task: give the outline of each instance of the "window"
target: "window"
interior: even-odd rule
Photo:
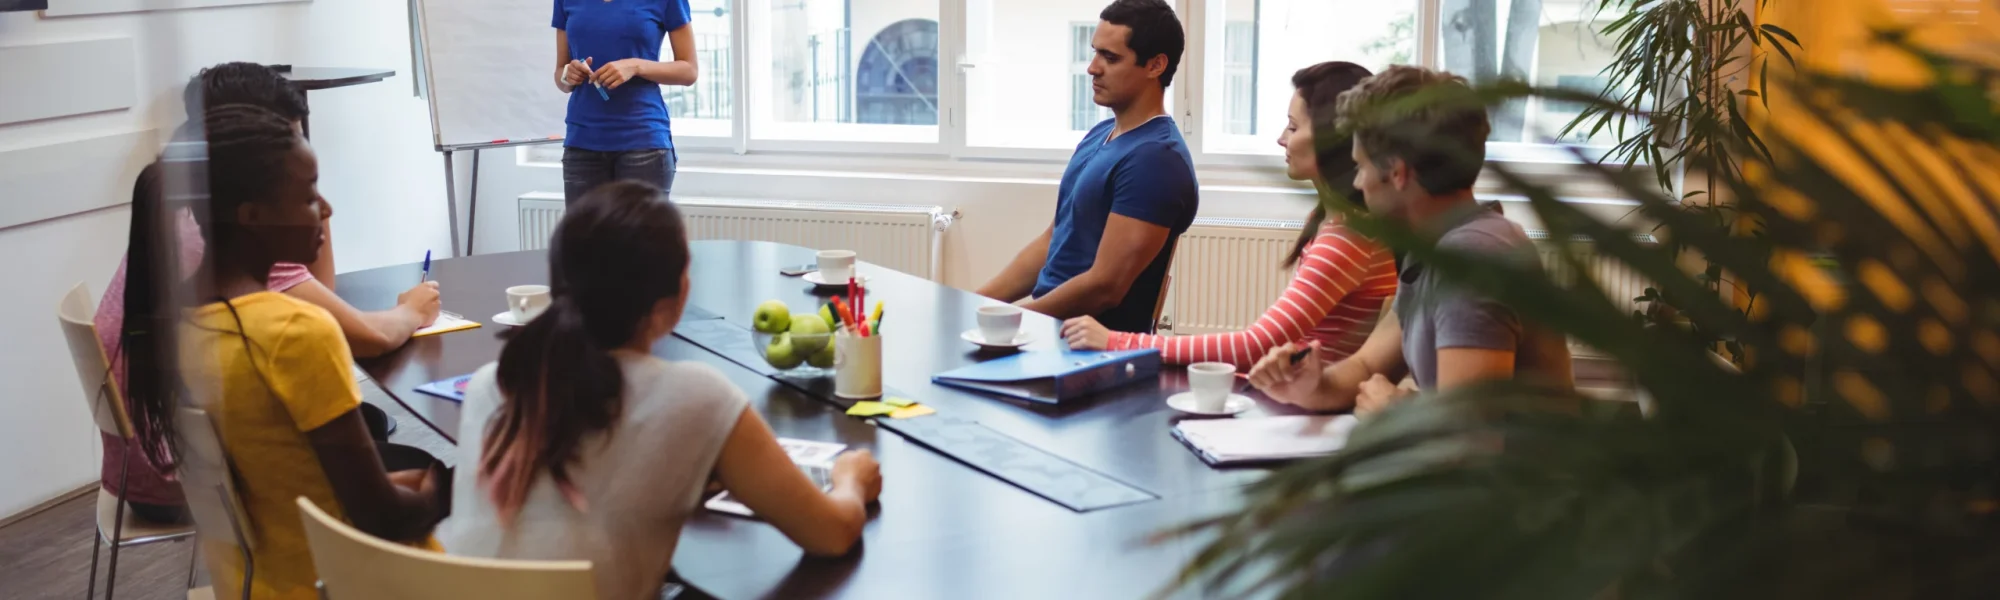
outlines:
[[[1438,67],[1466,76],[1476,84],[1509,77],[1530,81],[1537,85],[1564,88],[1594,93],[1602,91],[1601,70],[1615,59],[1615,43],[1601,33],[1603,27],[1619,16],[1614,12],[1597,13],[1596,3],[1577,0],[1550,0],[1530,2],[1487,0],[1446,0],[1440,14],[1439,48],[1442,59]],[[1526,98],[1493,108],[1491,142],[1542,144],[1559,142],[1598,145],[1616,144],[1615,134],[1607,131],[1585,140],[1580,131],[1565,140],[1555,138],[1582,108],[1571,103]],[[1515,5],[1539,5],[1536,13],[1514,12]]]
[[[1256,25],[1255,21],[1230,21],[1225,28],[1223,71],[1225,95],[1224,113],[1227,119],[1227,132],[1232,135],[1254,135],[1256,127],[1256,113],[1257,97],[1256,82],[1257,42]]]
[[[751,51],[752,129],[755,138],[866,142],[936,143],[939,118],[939,40],[938,5],[917,0],[753,0],[753,35],[760,39]]]
[[[1086,132],[1097,124],[1113,116],[1109,108],[1097,105],[1094,100],[1094,92],[1088,68],[1096,55],[1091,43],[1095,33],[1096,22],[1071,24],[1071,130]]]
[[[735,114],[731,52],[732,30],[728,0],[690,0],[691,25],[695,35],[695,54],[700,76],[694,86],[661,86],[676,135],[687,137],[728,137],[732,135],[732,121]],[[663,56],[671,55],[671,43],[661,50]]]
[[[1113,114],[1095,103],[1089,69],[1099,14],[1108,0],[690,0],[702,77],[696,85],[663,89],[678,137],[709,138],[697,146],[720,148],[725,140],[745,152],[815,154],[832,164],[854,154],[938,159],[942,170],[978,170],[977,161],[1059,166],[1084,133]],[[1350,61],[1378,71],[1392,64],[1414,64],[1456,72],[1477,83],[1512,75],[1542,85],[1598,92],[1616,48],[1601,30],[1622,12],[1598,12],[1596,0],[1173,0],[1178,9],[1201,17],[1184,22],[1190,43],[1166,100],[1203,170],[1220,168],[1236,181],[1261,180],[1280,167],[1276,138],[1287,125],[1295,71],[1325,61]],[[1548,144],[1611,145],[1615,132],[1557,137],[1582,108],[1575,103],[1525,99],[1495,109],[1490,160],[1568,160],[1569,154]],[[1174,110],[1191,102],[1198,111]]]
[[[1293,92],[1291,77],[1298,69],[1329,60],[1351,61],[1377,71],[1390,64],[1416,62],[1417,37],[1414,33],[1420,2],[1441,0],[1209,0],[1204,64],[1209,66],[1203,85],[1202,146],[1205,153],[1252,154],[1279,154],[1275,140],[1285,126]]]

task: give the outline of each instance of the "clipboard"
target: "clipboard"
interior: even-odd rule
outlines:
[[[1040,403],[1054,404],[1083,397],[1097,392],[1156,377],[1160,367],[1160,353],[1155,348],[1119,351],[1075,351],[1064,349],[1056,351],[1029,352],[983,362],[935,375],[931,379],[936,384],[983,392]]]

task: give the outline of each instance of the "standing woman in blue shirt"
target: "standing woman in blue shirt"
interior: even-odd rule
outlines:
[[[677,164],[661,85],[691,86],[698,76],[688,0],[555,0],[552,25],[557,31],[556,86],[569,96],[563,165],[566,202],[572,202],[599,185],[616,180],[642,180],[670,192]],[[660,62],[663,40],[671,40],[673,61]]]

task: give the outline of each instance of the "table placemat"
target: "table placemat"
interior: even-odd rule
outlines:
[[[907,419],[877,419],[876,424],[965,464],[1077,512],[1083,512],[1155,500],[1158,496],[1114,479],[1022,442],[975,421],[940,414],[932,416]]]

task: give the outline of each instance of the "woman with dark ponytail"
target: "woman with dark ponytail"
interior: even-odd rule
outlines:
[[[450,553],[475,557],[592,561],[600,599],[657,598],[671,564],[682,523],[697,507],[712,475],[726,490],[812,554],[843,554],[857,540],[881,484],[878,466],[866,450],[845,453],[834,464],[831,490],[822,492],[795,466],[742,392],[706,364],[665,362],[649,350],[674,329],[688,301],[690,255],[681,215],[658,187],[627,180],[600,186],[573,204],[553,235],[550,252],[551,306],[509,338],[497,363],[481,369],[466,386],[452,513],[439,532]]]
[[[287,119],[262,108],[231,104],[206,111],[205,141],[177,142],[149,172],[151,183],[134,208],[135,222],[128,272],[125,338],[134,420],[151,439],[174,441],[174,411],[186,404],[206,410],[232,463],[254,539],[252,597],[316,599],[316,577],[295,500],[303,496],[372,535],[400,541],[421,542],[436,519],[429,475],[423,471],[386,474],[358,409],[361,396],[350,371],[350,354],[339,327],[325,309],[268,288],[268,279],[275,262],[309,263],[323,242],[320,224],[327,207],[315,189],[318,173],[315,156]],[[193,212],[205,251],[192,272],[184,275],[170,217],[183,206]],[[235,549],[207,550],[218,597],[237,597],[245,565]],[[150,455],[170,469],[163,453]]]
[[[1395,293],[1397,282],[1394,258],[1387,249],[1351,230],[1316,203],[1284,266],[1296,268],[1294,279],[1277,301],[1248,330],[1204,335],[1169,337],[1111,331],[1087,316],[1066,321],[1062,331],[1071,348],[1120,350],[1155,347],[1168,363],[1227,362],[1245,372],[1273,348],[1301,339],[1315,342],[1323,360],[1335,361],[1353,354],[1372,331],[1377,317]],[[1334,136],[1337,97],[1372,74],[1365,68],[1348,62],[1326,62],[1297,71],[1292,79],[1296,92],[1291,101],[1288,126],[1277,142],[1285,148],[1288,177],[1312,182],[1323,195],[1330,193],[1362,207],[1360,193],[1353,186],[1355,168],[1350,139],[1335,139],[1317,145],[1314,138]]]

